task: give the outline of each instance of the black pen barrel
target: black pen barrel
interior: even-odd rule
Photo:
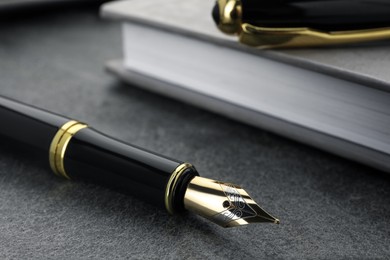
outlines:
[[[0,96],[0,121],[1,119],[0,135],[3,138],[9,139],[31,147],[41,154],[46,157],[53,138],[62,125],[69,121],[68,118],[51,113],[44,110],[23,104]]]
[[[15,141],[19,144],[33,147],[42,158],[46,159],[52,170],[58,175],[70,179],[89,181],[120,189],[126,193],[132,194],[144,200],[165,208],[172,213],[184,210],[184,193],[189,182],[193,177],[198,175],[195,169],[192,165],[173,160],[135,146],[117,140],[99,132],[82,123],[43,110],[1,97],[0,98],[0,120],[2,124],[0,131],[1,138]]]
[[[181,162],[163,157],[135,146],[124,143],[107,136],[91,128],[84,128],[74,135],[68,145],[64,162],[65,169],[70,179],[78,179],[87,180],[117,188],[127,193],[132,194],[156,205],[163,207],[166,205],[164,199],[167,184],[171,175],[181,163]]]

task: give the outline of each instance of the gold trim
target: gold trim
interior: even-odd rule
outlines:
[[[182,163],[174,170],[169,179],[166,187],[165,196],[165,206],[167,210],[170,214],[174,214],[173,203],[173,194],[179,179],[185,170],[191,167],[193,167],[191,164],[187,163]]]
[[[218,26],[221,31],[228,34],[234,34],[238,33],[241,29],[242,9],[242,4],[240,0],[218,0],[217,5],[219,6],[220,20]]]
[[[75,134],[80,130],[87,127],[87,125],[73,120],[66,123],[62,126],[60,128],[55,135],[51,143],[49,151],[49,160],[50,166],[53,171],[56,175],[61,176],[65,178],[70,179],[65,170],[64,165],[64,158],[67,146],[71,138]]]
[[[341,31],[330,32],[320,31],[309,28],[301,27],[303,28],[271,28],[254,26],[245,22],[241,27],[242,27],[239,37],[240,42],[251,46],[263,48],[299,47],[315,46],[339,44],[344,44],[368,41],[390,39],[390,27],[370,29],[361,30]]]
[[[243,188],[237,185],[218,181],[197,176],[195,176],[188,185],[184,198],[184,208],[206,218],[223,227],[234,227],[259,222],[266,222],[280,224],[279,220],[267,212],[256,203]]]

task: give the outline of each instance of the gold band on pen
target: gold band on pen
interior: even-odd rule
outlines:
[[[167,210],[170,214],[174,214],[173,203],[173,199],[175,189],[177,185],[179,179],[185,171],[187,169],[193,167],[191,164],[187,163],[183,163],[178,166],[171,175],[166,187],[165,196],[165,206]]]
[[[49,160],[50,166],[53,171],[56,175],[61,176],[65,178],[70,179],[65,170],[64,165],[64,157],[66,150],[67,146],[73,135],[77,133],[80,130],[87,127],[87,125],[73,120],[63,124],[55,135],[51,143],[49,153]]]
[[[233,0],[218,0],[219,10],[219,15],[220,19],[218,26],[220,30],[228,34],[233,34],[237,33],[241,30],[242,12],[242,5],[241,1]]]

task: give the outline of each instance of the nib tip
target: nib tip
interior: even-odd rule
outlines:
[[[268,213],[257,204],[249,195],[245,190],[238,186],[233,184],[221,182],[201,177],[194,177],[189,183],[185,194],[184,201],[185,208],[206,218],[223,227],[234,227],[259,222],[265,222],[279,224],[279,220]]]

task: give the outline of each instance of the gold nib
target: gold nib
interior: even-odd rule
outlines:
[[[184,204],[186,209],[204,217],[223,227],[231,227],[245,225],[250,223],[263,222],[268,222],[278,224],[280,223],[279,219],[275,218],[260,207],[248,194],[244,189],[236,185],[217,181],[200,177],[195,177],[189,184],[184,197]]]

